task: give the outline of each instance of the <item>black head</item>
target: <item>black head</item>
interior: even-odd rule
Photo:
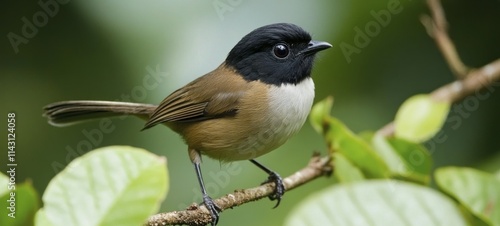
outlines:
[[[226,59],[226,64],[235,68],[248,81],[259,80],[268,84],[280,85],[284,83],[287,84],[296,84],[310,76],[313,64],[314,56],[317,52],[331,47],[331,45],[325,42],[312,41],[310,35],[297,25],[286,23],[277,23],[258,28],[243,37],[231,51]]]

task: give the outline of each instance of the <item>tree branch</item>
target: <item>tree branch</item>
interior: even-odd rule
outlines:
[[[188,225],[205,225],[211,223],[211,216],[205,206],[200,206],[196,204],[193,204],[185,210],[157,214],[150,217],[146,225],[150,226],[171,225],[187,224]],[[286,191],[291,190],[313,180],[322,176],[330,175],[332,171],[331,158],[327,156],[325,157],[321,157],[316,154],[311,159],[307,166],[288,177],[283,180]],[[242,205],[242,204],[261,199],[267,197],[274,192],[275,183],[267,183],[260,186],[236,191],[214,200],[215,203],[221,208],[221,212],[227,209]]]
[[[442,6],[439,0],[428,0],[427,3],[432,12],[432,17],[425,15],[421,17],[421,21],[426,28],[430,36],[435,40],[450,68],[459,79],[461,79],[445,85],[435,90],[431,94],[432,98],[438,101],[446,101],[452,103],[460,101],[466,97],[475,93],[482,89],[486,88],[490,89],[494,85],[499,85],[495,82],[500,80],[500,58],[477,69],[470,69],[464,65],[460,58],[454,45],[447,33],[447,24]],[[394,135],[394,123],[392,121],[377,132],[387,137]]]

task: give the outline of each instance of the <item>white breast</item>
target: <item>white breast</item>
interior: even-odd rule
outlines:
[[[274,135],[273,141],[269,148],[274,149],[280,146],[288,140],[292,136],[298,132],[304,124],[311,109],[314,98],[314,83],[312,78],[307,78],[295,85],[291,84],[283,84],[279,87],[273,85],[268,94],[270,111],[268,118],[269,126],[269,130],[268,134]]]

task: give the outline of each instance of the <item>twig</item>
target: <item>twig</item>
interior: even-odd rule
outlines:
[[[457,52],[456,48],[454,44],[451,40],[447,32],[448,24],[446,20],[444,11],[440,2],[440,0],[428,0],[427,3],[431,11],[432,17],[425,15],[421,16],[421,23],[425,26],[429,36],[433,37],[436,43],[447,62],[452,72],[460,79],[466,78],[469,68],[464,65]]]
[[[477,69],[470,69],[463,64],[459,57],[456,49],[453,43],[447,33],[447,24],[443,10],[439,0],[428,0],[427,2],[432,12],[432,18],[428,16],[422,16],[421,21],[426,28],[430,36],[434,38],[438,46],[446,59],[451,70],[461,79],[445,85],[435,90],[431,94],[432,98],[439,101],[446,101],[452,103],[458,102],[468,96],[474,94],[480,90],[486,88],[490,89],[494,85],[499,85],[494,82],[500,81],[500,59],[498,59]],[[394,133],[394,124],[392,121],[377,132],[385,136],[392,136]]]
[[[150,217],[146,225],[152,226],[185,224],[190,225],[205,225],[211,223],[211,216],[205,206],[199,206],[194,204],[182,211],[176,211],[164,213],[160,213]],[[283,180],[285,188],[288,191],[293,189],[324,175],[330,175],[332,170],[331,161],[330,157],[321,157],[317,155],[314,155],[307,166],[288,177]],[[221,211],[264,198],[273,193],[275,187],[273,183],[267,183],[257,187],[236,191],[214,200],[214,201],[221,209]]]

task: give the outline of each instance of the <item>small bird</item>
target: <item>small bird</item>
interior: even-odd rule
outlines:
[[[158,105],[125,102],[82,100],[55,102],[44,107],[44,114],[52,125],[62,126],[89,119],[123,115],[134,115],[147,120],[142,131],[162,123],[182,136],[188,147],[188,154],[194,166],[203,197],[203,203],[210,212],[213,226],[218,223],[220,209],[206,192],[200,167],[202,154],[224,162],[243,160],[249,160],[269,175],[264,183],[271,182],[275,183],[275,191],[269,198],[277,201],[276,208],[280,202],[285,190],[281,176],[258,162],[256,158],[277,148],[283,144],[302,127],[311,109],[314,97],[314,85],[311,75],[315,53],[333,46],[326,42],[311,40],[311,35],[298,26],[288,23],[276,23],[257,28],[242,38],[232,49],[223,63],[214,70],[200,77],[169,95]]]

